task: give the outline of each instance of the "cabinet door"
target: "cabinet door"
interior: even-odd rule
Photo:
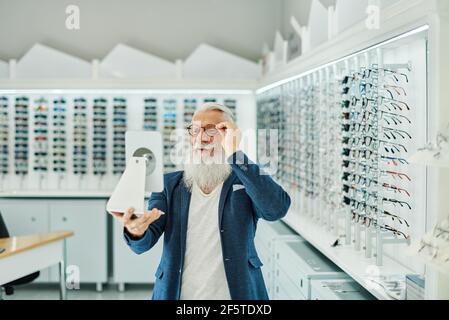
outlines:
[[[277,286],[290,296],[294,300],[310,300],[310,294],[304,294],[304,282],[309,282],[307,278],[303,274],[299,273],[296,277],[291,278],[282,268],[279,264],[275,264],[275,285]],[[301,279],[297,282],[292,279]]]
[[[113,226],[114,232],[113,250],[114,282],[117,283],[155,283],[155,276],[154,276],[162,254],[163,240],[163,234],[156,245],[149,251],[139,256],[130,250],[123,237],[123,226],[118,221],[114,221]]]
[[[48,206],[45,201],[33,200],[28,200],[26,201],[13,199],[11,200],[0,200],[0,211],[4,219],[9,232],[10,236],[20,236],[43,233],[47,233],[49,229],[48,210]]]
[[[2,199],[0,202],[0,211],[7,227],[11,237],[45,233],[49,233],[49,224],[48,205],[46,201],[40,200],[31,200],[27,199],[26,201],[19,199]],[[39,282],[48,282],[49,278],[49,273],[48,269],[41,270],[41,275],[34,281]]]
[[[107,226],[107,214],[105,210],[106,202],[103,200],[62,200],[50,202],[50,230],[55,231],[67,230],[74,232],[74,236],[67,239],[67,266],[74,266],[78,267],[80,278],[80,282],[101,283],[107,281],[107,236],[106,232]],[[51,281],[57,281],[57,272],[52,272],[51,277]]]

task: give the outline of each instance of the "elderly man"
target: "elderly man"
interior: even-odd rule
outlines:
[[[191,160],[184,165],[184,171],[167,174],[164,178],[164,191],[160,193],[153,193],[148,203],[148,211],[141,217],[134,216],[132,207],[123,215],[113,213],[124,225],[124,237],[127,243],[135,253],[140,254],[150,250],[164,233],[164,244],[162,258],[156,273],[156,281],[153,293],[153,299],[188,300],[267,300],[268,296],[261,271],[262,264],[258,256],[254,243],[257,223],[259,219],[274,221],[281,219],[286,215],[290,205],[290,196],[255,164],[249,161],[245,154],[239,149],[242,134],[234,122],[232,112],[224,106],[213,103],[203,105],[194,115],[192,124],[188,128],[191,145]]]

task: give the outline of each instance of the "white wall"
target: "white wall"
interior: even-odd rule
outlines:
[[[39,42],[78,56],[87,60],[104,57],[118,42],[122,42],[172,61],[176,59],[185,59],[199,43],[205,42],[246,58],[257,61],[261,54],[263,43],[272,44],[276,30],[281,24],[281,16],[282,0],[107,0],[0,0],[0,59],[20,58],[34,43]],[[77,31],[70,31],[65,28],[65,7],[70,4],[79,5],[81,12],[81,29]]]

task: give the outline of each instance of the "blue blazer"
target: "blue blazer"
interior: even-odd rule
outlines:
[[[261,271],[262,263],[259,258],[255,246],[254,241],[258,219],[273,221],[279,220],[287,214],[291,201],[289,196],[269,175],[261,175],[259,166],[250,162],[243,152],[238,152],[228,159],[233,171],[229,178],[224,182],[219,203],[218,221],[221,234],[221,244],[226,276],[231,298],[235,300],[269,300]],[[164,180],[164,190],[160,193],[153,193],[148,203],[148,210],[156,208],[167,213],[152,224],[140,240],[133,240],[125,230],[124,234],[125,240],[135,253],[141,254],[151,249],[164,233],[163,251],[161,260],[156,272],[156,281],[153,292],[153,300],[179,300],[180,296],[182,275],[186,244],[186,235],[191,194],[182,181],[183,172],[176,172],[165,175]],[[236,157],[245,161],[235,162]]]

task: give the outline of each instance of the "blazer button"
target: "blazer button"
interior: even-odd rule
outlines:
[[[224,233],[224,229],[221,229],[220,232],[223,233]]]
[[[225,261],[228,262],[232,259],[226,258],[225,257]]]

